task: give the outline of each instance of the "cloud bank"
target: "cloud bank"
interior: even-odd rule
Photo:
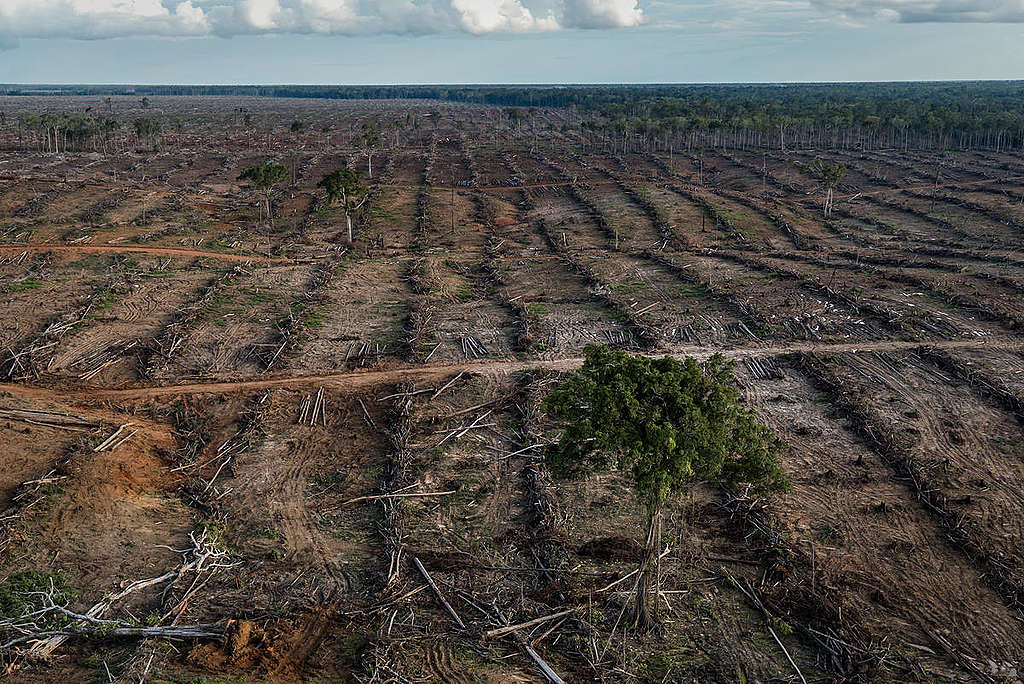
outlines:
[[[425,34],[459,31],[475,34],[540,32],[567,29],[610,29],[637,26],[646,19],[636,0],[529,0],[529,7],[521,0],[0,0],[0,47],[16,43],[20,38],[51,38],[96,39],[122,37],[196,37],[265,34],[371,35],[378,34]]]
[[[946,23],[1011,23],[1024,22],[1024,0],[810,0],[813,5],[824,11],[856,19],[874,18],[907,23],[939,22]]]

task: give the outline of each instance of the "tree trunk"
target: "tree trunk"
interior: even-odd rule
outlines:
[[[635,629],[639,631],[646,631],[654,625],[657,612],[657,585],[661,540],[661,529],[662,515],[661,506],[647,511],[647,532],[641,565],[639,571],[637,589],[633,611],[633,620]],[[652,597],[654,601],[654,610],[650,609]]]
[[[345,214],[347,229],[347,244],[351,245],[353,242],[353,236],[352,223],[350,214],[347,210]]]

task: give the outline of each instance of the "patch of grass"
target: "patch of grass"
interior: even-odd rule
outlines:
[[[38,570],[25,570],[12,575],[0,585],[0,618],[15,618],[42,607],[42,598],[38,593],[53,591],[53,599],[58,604],[72,603],[77,597],[76,592],[69,586],[66,574],[60,570],[48,574]]]
[[[114,287],[106,290],[97,296],[92,303],[92,308],[86,318],[96,318],[100,312],[108,309],[118,302],[120,298],[129,292],[128,287]]]
[[[26,280],[8,285],[8,292],[14,293],[15,292],[22,292],[37,289],[43,285],[42,281],[35,279],[26,279]]]
[[[677,644],[670,646],[638,664],[637,676],[643,681],[655,682],[670,681],[676,681],[683,678],[686,674],[700,671],[702,667],[707,665],[710,659],[707,654],[696,648]]]
[[[277,540],[281,538],[281,532],[272,526],[268,526],[257,531],[255,537],[273,540]]]
[[[306,328],[316,329],[321,328],[324,324],[323,312],[318,309],[303,314],[303,323]]]
[[[370,641],[365,634],[351,634],[340,637],[337,643],[338,649],[337,653],[341,661],[353,666],[357,665],[361,660],[363,654],[370,645]]]
[[[615,284],[609,287],[611,291],[622,294],[632,294],[643,291],[650,290],[650,285],[642,281],[626,281],[626,282]]]
[[[198,314],[197,320],[204,321],[215,319],[215,323],[222,325],[226,322],[223,317],[228,313],[235,313],[234,309],[230,305],[233,300],[233,295],[222,293],[216,293]]]
[[[249,296],[249,302],[252,304],[259,304],[273,301],[278,298],[275,294],[264,291],[260,291],[254,288],[250,288],[247,292]]]
[[[707,298],[710,294],[705,287],[700,285],[684,284],[677,287],[677,292],[680,297]]]
[[[551,313],[550,307],[540,303],[531,303],[527,305],[529,312],[538,315],[542,315]]]
[[[230,251],[235,248],[223,238],[218,238],[207,242],[203,245],[205,249],[219,252]]]

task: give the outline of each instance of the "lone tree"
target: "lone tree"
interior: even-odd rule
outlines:
[[[368,177],[372,178],[372,158],[374,151],[381,141],[380,131],[375,124],[368,122],[362,124],[362,133],[355,138],[354,142],[357,146],[361,147],[368,160]]]
[[[133,124],[137,139],[141,144],[147,141],[154,144],[156,137],[162,132],[162,125],[159,119],[152,117],[141,117],[134,119]]]
[[[359,173],[346,167],[331,172],[323,177],[318,186],[326,191],[329,203],[333,206],[340,201],[345,215],[347,230],[347,243],[352,244],[353,240],[352,221],[351,216],[356,211],[366,202],[369,196],[369,190],[361,181]]]
[[[823,213],[825,218],[830,218],[832,211],[834,190],[839,184],[845,175],[846,169],[845,165],[841,163],[830,164],[825,162],[820,158],[816,158],[807,166],[811,171],[821,176],[825,192]]]
[[[238,180],[248,182],[264,195],[267,219],[270,220],[272,215],[271,199],[274,188],[289,176],[287,167],[267,161],[263,161],[258,165],[247,168],[239,175]],[[260,220],[262,220],[262,206],[261,208]]]
[[[396,149],[399,147],[400,142],[399,135],[404,127],[402,123],[398,121],[392,121],[387,128],[393,133],[394,137],[393,147]]]
[[[761,495],[785,489],[787,482],[778,457],[782,444],[770,429],[758,423],[753,412],[738,405],[739,393],[733,384],[732,364],[717,353],[702,365],[690,357],[682,361],[669,357],[652,359],[597,345],[587,345],[584,366],[545,399],[544,408],[563,428],[560,440],[549,448],[544,458],[555,476],[582,478],[594,473],[618,470],[628,474],[646,522],[646,536],[632,613],[635,628],[644,629],[653,624],[649,606],[651,589],[661,551],[661,522],[665,501],[701,480],[733,485],[748,484],[752,492]]]

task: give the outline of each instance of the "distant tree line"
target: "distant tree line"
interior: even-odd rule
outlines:
[[[600,144],[636,151],[715,147],[736,149],[757,148],[874,149],[879,148],[1024,150],[1024,81],[988,82],[971,82],[757,85],[440,86],[0,86],[0,93],[9,95],[152,96],[232,96],[348,99],[425,99],[501,106],[510,108],[571,107],[589,115],[580,117],[581,133]],[[518,127],[523,118],[509,118]]]
[[[980,83],[846,84],[784,86],[712,86],[676,91],[672,89],[645,97],[639,90],[634,100],[616,98],[595,105],[603,120],[586,125],[592,135],[600,135],[605,143],[634,151],[665,149],[669,147],[746,149],[750,148],[875,149],[965,149],[1024,150],[1024,82]]]

